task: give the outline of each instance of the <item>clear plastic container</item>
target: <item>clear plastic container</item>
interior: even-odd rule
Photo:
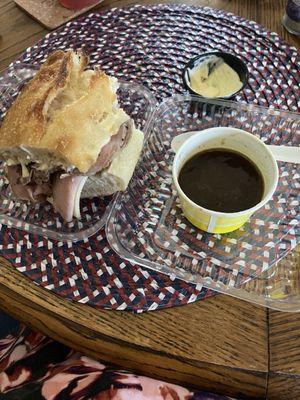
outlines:
[[[300,232],[300,172],[299,165],[279,162],[280,178],[277,190],[271,201],[253,215],[248,223],[235,232],[222,235],[205,233],[193,227],[183,216],[172,181],[171,171],[174,154],[171,148],[171,141],[176,135],[189,131],[200,130],[217,126],[229,126],[246,130],[258,136],[267,144],[300,146],[300,115],[226,101],[209,101],[187,95],[167,99],[154,111],[148,125],[147,138],[139,165],[126,192],[119,194],[110,213],[106,229],[107,238],[112,248],[122,257],[132,262],[189,282],[200,283],[207,288],[276,309],[288,311],[300,311],[299,273],[300,269],[300,250],[292,252],[284,262],[277,263],[299,244]]]
[[[105,225],[109,210],[114,200],[115,196],[100,198],[87,199],[81,200],[81,210],[82,217],[80,220],[74,219],[71,223],[67,223],[55,212],[49,203],[38,204],[34,205],[21,201],[15,200],[9,186],[4,179],[4,174],[3,165],[0,164],[0,223],[61,241],[73,241],[85,239],[96,232]],[[121,82],[118,94],[119,103],[124,110],[134,119],[136,126],[143,130],[155,105],[155,101],[151,93],[145,88],[138,84],[127,82]],[[8,69],[0,78],[0,120],[2,120],[6,112],[21,89],[28,79],[32,78],[38,69],[37,66],[22,64],[18,64],[13,68]]]
[[[288,0],[282,22],[286,30],[290,33],[295,35],[300,36],[300,1],[298,0]]]

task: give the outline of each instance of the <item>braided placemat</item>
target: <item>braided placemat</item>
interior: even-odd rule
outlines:
[[[57,49],[82,48],[90,55],[91,65],[97,65],[110,74],[130,81],[135,80],[149,88],[159,100],[174,93],[184,92],[181,82],[181,70],[187,61],[201,52],[211,50],[225,50],[236,54],[247,63],[250,75],[249,83],[235,100],[294,111],[299,109],[299,54],[276,34],[268,31],[255,23],[221,11],[208,8],[195,8],[183,5],[157,5],[153,6],[137,6],[92,14],[69,23],[48,35],[34,46],[28,49],[12,66],[18,63],[39,64],[44,61],[48,54]],[[207,290],[195,285],[135,266],[119,258],[109,247],[103,230],[88,239],[77,243],[63,243],[2,226],[0,233],[0,252],[21,272],[36,283],[65,298],[100,307],[123,310],[143,311],[189,303],[214,294]]]

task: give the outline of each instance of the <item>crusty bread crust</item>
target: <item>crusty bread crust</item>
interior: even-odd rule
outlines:
[[[47,154],[47,159],[52,158],[52,164],[62,165],[66,167],[77,168],[81,173],[86,173],[96,160],[101,149],[109,140],[110,136],[117,133],[120,125],[130,118],[124,111],[117,107],[116,80],[107,76],[103,71],[84,71],[89,59],[82,53],[58,51],[49,56],[36,75],[23,89],[9,110],[0,129],[0,157],[11,158],[16,163],[21,162],[26,164],[32,162],[45,163],[45,154]],[[21,154],[24,149],[24,158]]]
[[[81,194],[81,198],[91,198],[97,196],[105,196],[110,195],[118,191],[125,191],[129,183],[139,158],[142,149],[144,136],[142,132],[134,128],[132,134],[127,144],[114,158],[111,164],[108,168],[93,176],[89,176],[87,181],[86,181]]]
[[[66,87],[70,79],[72,59],[71,52],[64,53],[63,51],[57,51],[48,57],[46,61],[32,80],[26,84],[7,113],[0,130],[0,148],[19,146],[23,144],[36,147],[45,133],[45,127],[47,111],[51,103]]]

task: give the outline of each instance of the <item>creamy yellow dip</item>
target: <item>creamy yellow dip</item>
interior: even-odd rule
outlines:
[[[243,84],[240,80],[237,72],[233,69],[220,58],[215,56],[209,57],[192,69],[188,70],[191,89],[204,97],[212,98],[229,96],[242,88]]]

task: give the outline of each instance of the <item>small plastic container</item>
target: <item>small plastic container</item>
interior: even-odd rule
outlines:
[[[81,200],[81,219],[79,220],[74,218],[72,222],[67,223],[55,212],[49,203],[45,203],[33,205],[29,203],[21,201],[16,201],[4,177],[4,167],[0,164],[0,223],[33,233],[36,233],[56,240],[65,241],[75,241],[85,239],[92,235],[104,226],[107,220],[109,210],[114,200],[115,196],[103,198],[96,197],[92,199],[87,199]],[[151,93],[144,87],[138,84],[127,82],[121,82],[118,92],[118,99],[121,106],[132,117],[135,122],[136,126],[143,130],[150,115],[154,108],[155,102]],[[7,110],[10,106],[25,83],[34,76],[39,67],[25,64],[19,64],[12,69],[8,69],[0,78],[0,121],[2,120]]]
[[[249,75],[248,69],[246,63],[240,59],[240,58],[233,54],[221,51],[215,51],[211,52],[206,52],[199,55],[191,59],[185,66],[182,73],[182,78],[184,87],[193,95],[205,97],[192,89],[190,84],[189,71],[198,66],[203,60],[207,59],[212,56],[214,56],[222,60],[238,74],[239,78],[242,83],[242,85],[238,90],[233,92],[226,96],[218,96],[215,98],[224,99],[229,99],[233,97],[244,88],[247,83],[248,83]]]
[[[292,262],[290,257],[281,264],[276,264],[299,244],[300,238],[300,168],[299,164],[278,162],[279,180],[275,194],[267,204],[255,213],[245,225],[236,231],[222,235],[207,233],[196,228],[186,220],[182,212],[172,178],[172,166],[175,154],[171,148],[172,139],[178,135],[186,132],[197,131],[219,126],[242,129],[261,138],[265,144],[300,146],[300,118],[299,114],[240,104],[231,101],[207,100],[195,96],[185,95],[167,99],[155,110],[149,122],[147,138],[138,168],[135,171],[128,189],[118,195],[110,214],[106,228],[106,234],[111,247],[122,257],[133,263],[194,283],[202,284],[204,287],[258,304],[280,310],[291,311],[300,311],[300,267],[297,263],[297,255]]]

